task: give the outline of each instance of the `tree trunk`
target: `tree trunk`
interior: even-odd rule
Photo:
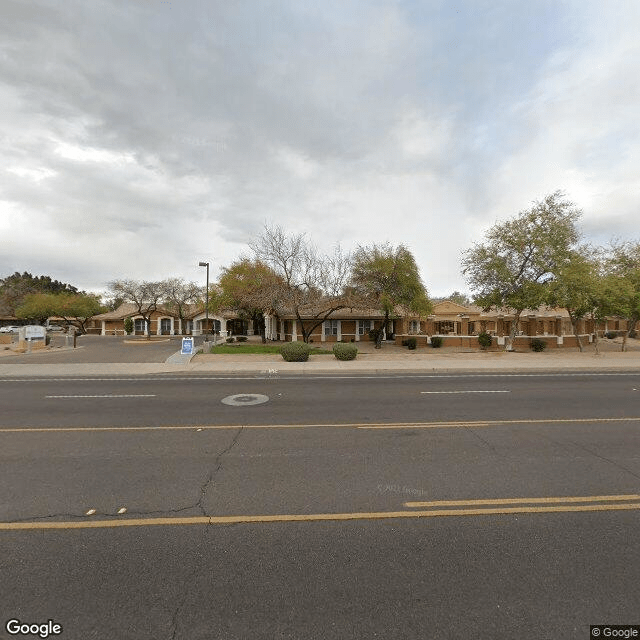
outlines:
[[[577,345],[579,349],[580,353],[584,351],[578,330],[578,319],[573,317],[570,314],[570,317],[575,336],[577,340]]]
[[[386,337],[386,331],[388,326],[389,314],[386,310],[384,321],[381,329],[376,337],[376,342],[375,349],[382,349],[382,339],[384,334]]]
[[[628,327],[626,332],[624,332],[622,346],[620,351],[626,352],[627,340],[631,333],[633,331],[638,320],[638,316],[634,315],[628,321]]]
[[[511,325],[509,337],[509,342],[504,349],[507,351],[514,351],[514,346],[515,338],[519,325],[519,321],[522,310],[518,310]]]

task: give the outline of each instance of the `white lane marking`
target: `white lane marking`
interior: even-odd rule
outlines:
[[[156,394],[110,394],[106,395],[48,395],[44,398],[54,398],[58,399],[63,398],[129,398],[152,397],[156,397]]]
[[[510,390],[461,390],[459,391],[421,391],[420,394],[460,394],[483,393],[510,393]]]

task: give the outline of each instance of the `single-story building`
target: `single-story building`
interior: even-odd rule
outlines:
[[[214,314],[208,313],[208,326],[206,315],[202,305],[189,305],[183,310],[182,319],[174,310],[160,306],[150,314],[148,323],[140,314],[136,305],[131,303],[123,303],[115,310],[94,316],[87,324],[87,332],[102,335],[125,335],[124,322],[129,317],[133,322],[133,335],[201,335],[218,331],[220,336],[237,335],[251,335],[253,331],[252,322],[238,319],[238,314],[232,311],[226,311]]]
[[[515,318],[515,310],[500,310],[486,311],[474,305],[464,306],[448,300],[434,304],[433,313],[426,317],[420,317],[400,307],[396,308],[384,339],[391,339],[400,344],[409,337],[422,335],[426,339],[418,342],[418,346],[428,346],[432,336],[443,337],[443,346],[466,346],[472,348],[479,348],[477,337],[479,333],[486,332],[496,337],[496,347],[504,346]],[[532,338],[547,338],[548,347],[577,347],[577,342],[568,312],[564,309],[543,307],[535,310],[526,310],[521,313],[515,343],[515,347],[528,347]],[[310,336],[311,342],[355,342],[369,339],[369,330],[383,328],[384,314],[380,309],[355,309],[347,308],[333,312],[329,317],[314,328]],[[302,320],[291,312],[265,316],[266,336],[270,340],[303,341],[303,328],[310,329],[318,322],[313,309],[301,314]],[[579,319],[577,329],[583,343],[591,342],[596,331],[600,336],[610,331],[621,332],[627,329],[627,321],[619,318],[608,318],[596,325],[592,319]]]

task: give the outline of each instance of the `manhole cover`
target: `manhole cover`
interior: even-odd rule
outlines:
[[[224,397],[221,402],[228,405],[235,406],[245,406],[261,404],[266,402],[270,399],[268,396],[260,394],[238,394]]]

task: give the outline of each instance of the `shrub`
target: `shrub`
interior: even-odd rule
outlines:
[[[605,333],[605,337],[608,339],[613,339],[617,337],[617,336],[616,332],[610,331]]]
[[[543,340],[538,338],[533,338],[531,341],[531,350],[535,351],[536,352],[541,352],[545,350],[547,346],[547,342]]]
[[[382,329],[373,329],[368,332],[368,333],[370,341],[376,342],[378,338],[382,333]]]
[[[238,342],[246,342],[248,340],[247,336],[238,336],[237,339]]]
[[[288,362],[301,362],[308,361],[309,355],[311,349],[307,343],[295,341],[287,343],[281,347],[281,354],[284,360]]]
[[[333,345],[333,353],[336,359],[346,361],[355,359],[358,351],[357,347],[353,344],[349,343],[337,343]]]
[[[415,350],[417,346],[417,338],[415,337],[411,337],[406,340],[408,349],[411,350]]]
[[[233,337],[227,337],[226,340],[227,343],[231,343],[235,342],[235,338]]]
[[[134,329],[134,323],[132,319],[133,318],[127,317],[124,321],[124,329],[127,334],[132,334]]]
[[[402,346],[408,346],[408,339],[403,339],[401,342]]]
[[[478,333],[478,340],[479,344],[482,349],[486,349],[491,346],[492,342],[492,337],[489,333],[485,332]]]
[[[442,337],[437,336],[433,336],[432,338],[431,336],[431,344],[433,348],[440,348],[442,345],[442,341],[443,343]]]

